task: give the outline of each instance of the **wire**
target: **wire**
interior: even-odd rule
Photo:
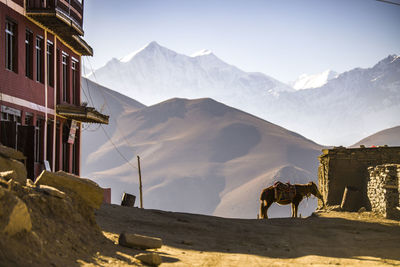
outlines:
[[[133,147],[133,146],[126,137],[126,135],[124,131],[120,128],[118,124],[116,124],[117,131],[119,131],[120,132],[122,137],[128,146]],[[105,107],[108,109],[110,116],[111,114],[111,110],[109,106],[102,90],[100,90],[100,94],[101,93],[104,100],[104,104],[103,107]],[[91,72],[97,84],[97,78],[95,73],[93,70],[92,64],[91,63],[89,59],[87,61],[90,66]],[[88,84],[88,80],[86,80],[87,84],[88,89],[89,88]],[[86,74],[85,75],[86,77]]]
[[[121,153],[115,144],[111,139],[107,132],[105,130],[103,126],[101,124],[100,126],[101,128],[111,143],[114,147],[115,149],[124,160],[132,167],[136,169],[139,169],[136,166],[132,165],[128,159]]]
[[[138,169],[138,167],[134,166],[122,153],[115,144],[112,140],[112,139],[104,128],[101,124],[99,125],[110,142],[113,146],[116,151],[129,165],[135,169]],[[113,118],[110,107],[109,107],[105,96],[102,90],[99,90],[102,95],[104,102],[103,107],[102,105],[101,111],[105,107],[107,107],[109,113],[111,118]],[[89,83],[87,77],[86,79],[86,83],[89,96],[82,90],[86,97],[88,101],[90,101],[93,107],[94,107],[94,102],[91,96],[89,88]],[[121,129],[119,128],[117,122],[116,125],[117,130],[121,132],[121,135],[126,143],[127,143],[129,147],[133,147],[130,143],[126,138]],[[89,60],[87,60],[90,66],[91,72],[97,84],[97,79],[93,70],[93,68]],[[83,67],[83,71],[86,77],[86,71]]]
[[[390,1],[386,0],[376,0],[378,1],[391,4],[395,5],[399,5],[400,7],[400,3]]]

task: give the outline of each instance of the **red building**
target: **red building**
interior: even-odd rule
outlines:
[[[92,108],[87,107],[81,104],[80,88],[81,78],[81,56],[92,56],[93,52],[91,47],[80,37],[84,34],[82,29],[84,0],[0,0],[0,99],[1,115],[0,142],[4,145],[15,148],[23,152],[27,158],[26,163],[29,178],[33,179],[48,165],[52,171],[62,170],[79,175],[80,171],[80,140],[82,123],[108,123],[108,116],[103,115]]]

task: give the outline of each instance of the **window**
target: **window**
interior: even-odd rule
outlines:
[[[36,40],[36,80],[39,82],[43,83],[43,38],[37,35]]]
[[[25,65],[26,63],[25,70],[25,74],[27,78],[33,79],[33,33],[29,30],[27,28],[26,32],[25,45]]]
[[[38,117],[37,121],[36,119],[35,136],[35,144],[34,161],[37,162],[42,162],[43,158],[44,142],[44,132],[45,122],[44,118],[40,117]]]
[[[28,112],[26,112],[25,115],[25,124],[23,125],[27,125],[29,126],[33,125],[33,114]]]
[[[68,100],[68,56],[65,54],[63,54],[62,57],[62,96],[64,97],[61,99],[65,102],[69,101]]]
[[[47,79],[48,85],[53,87],[54,85],[54,46],[52,42],[48,41],[47,44]]]
[[[78,62],[74,60],[72,60],[72,67],[71,65],[72,73],[72,104],[76,104],[78,103],[77,98],[77,90],[79,90],[78,86],[78,81],[77,79],[79,78],[78,71]]]
[[[6,60],[5,59],[6,65],[6,69],[16,72],[17,72],[17,38],[16,40],[17,34],[17,25],[11,21],[7,20],[6,22],[6,26],[5,30],[6,36],[5,52]]]

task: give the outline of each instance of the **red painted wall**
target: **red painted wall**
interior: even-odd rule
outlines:
[[[35,48],[36,40],[36,36],[40,36],[44,38],[44,30],[24,16],[18,13],[4,4],[0,2],[0,92],[12,96],[17,97],[45,107],[45,84],[36,81],[36,52]],[[57,73],[55,77],[57,77],[58,92],[58,96],[62,96],[61,75],[62,67],[61,55],[63,51],[69,55],[69,76],[68,81],[69,86],[68,91],[69,99],[68,104],[73,104],[71,59],[74,58],[78,60],[77,67],[77,90],[75,93],[76,97],[75,104],[80,105],[80,64],[81,58],[58,39],[57,40],[54,49],[54,57],[59,57],[55,66]],[[17,24],[16,36],[18,60],[16,73],[5,68],[5,23],[7,18]],[[33,80],[25,76],[25,37],[26,29],[29,29],[33,34]],[[22,111],[21,121],[23,125],[26,112],[33,113],[35,123],[38,116],[45,117],[44,113],[30,108],[6,102],[0,100],[0,105],[5,105]],[[47,93],[48,97],[47,107],[51,109],[55,110],[55,105],[62,103],[61,98],[58,97],[57,103],[54,103],[54,87],[49,85]],[[79,176],[80,148],[80,132],[78,131],[76,136],[77,148],[77,154],[76,158],[77,172]],[[62,150],[58,149],[58,155],[55,169],[60,169],[62,165]],[[47,39],[54,43],[56,38],[48,32]],[[22,6],[23,6],[23,0],[13,1]],[[62,138],[58,138],[59,142],[55,145],[60,147]],[[72,158],[72,150],[70,149],[69,159]],[[66,121],[58,118],[57,121],[62,121],[61,125]],[[53,118],[53,115],[48,114],[48,118]],[[62,137],[62,132],[57,134]],[[43,43],[44,47],[48,44]],[[52,136],[47,137],[52,139]]]
[[[33,80],[25,76],[25,33],[27,28],[33,32],[33,44],[35,47],[36,36],[40,36],[44,38],[44,31],[26,18],[0,2],[0,53],[0,92],[23,99],[40,105],[45,106],[45,88],[44,83],[36,82],[36,51],[34,48],[33,59]],[[6,19],[10,19],[17,24],[17,39],[16,37],[18,58],[17,69],[16,73],[5,68],[5,53],[4,49],[5,39],[5,23]],[[71,61],[73,57],[80,62],[81,58],[75,53],[61,42],[58,39],[55,50],[63,51],[69,55],[69,87],[68,94],[70,95],[68,103],[72,103],[72,78]],[[54,110],[54,88],[48,85],[48,107]],[[76,103],[80,104],[80,71],[78,67],[77,89],[75,93],[77,97]],[[56,66],[58,75],[56,77],[61,78],[62,64],[61,66],[61,58]],[[59,89],[58,94],[62,94],[61,79],[58,79]],[[54,36],[48,33],[48,39],[54,43]],[[62,104],[62,101],[57,102]],[[79,62],[77,65],[80,66]]]

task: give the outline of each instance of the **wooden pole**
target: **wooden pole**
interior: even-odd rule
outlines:
[[[140,199],[140,208],[143,208],[143,203],[142,188],[141,172],[140,162],[140,158],[141,157],[137,156],[138,164],[139,179],[139,183]]]

